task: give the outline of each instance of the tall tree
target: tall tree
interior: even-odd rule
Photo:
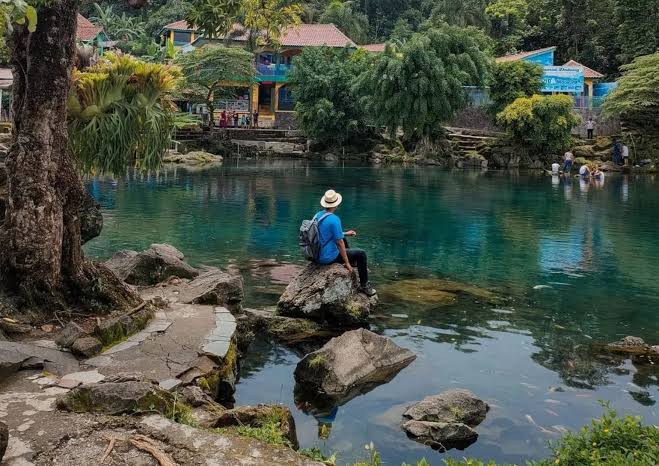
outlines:
[[[365,71],[356,82],[368,112],[377,123],[388,128],[390,134],[395,135],[399,128],[403,129],[406,138],[413,139],[435,135],[440,131],[441,123],[451,118],[457,110],[466,105],[467,101],[463,86],[482,84],[486,76],[488,64],[487,58],[467,29],[449,26],[445,26],[414,35],[399,51],[389,49],[379,57],[374,66]]]
[[[86,195],[69,146],[67,127],[67,103],[76,53],[75,40],[78,1],[74,0],[54,0],[38,6],[38,22],[33,32],[28,25],[16,24],[10,38],[13,74],[13,124],[12,142],[7,158],[7,202],[5,216],[0,225],[0,283],[4,290],[18,296],[20,305],[39,308],[52,312],[73,303],[95,307],[106,306],[118,309],[130,307],[140,299],[119,281],[114,274],[102,266],[85,260],[81,246],[80,209]]]
[[[367,133],[366,115],[352,87],[354,81],[368,65],[369,57],[365,51],[354,52],[346,49],[314,48],[307,48],[295,60],[295,65],[290,75],[290,85],[296,99],[296,116],[306,134],[321,143],[359,143]]]
[[[333,0],[327,7],[319,18],[319,22],[324,24],[333,23],[344,33],[357,44],[364,44],[368,42],[369,34],[369,26],[367,16],[360,12],[354,9],[353,2],[349,1]]]
[[[200,95],[202,99],[207,105],[212,121],[214,112],[214,101],[222,96],[222,92],[232,88],[222,87],[225,82],[232,82],[250,83],[254,79],[255,73],[254,63],[252,54],[240,48],[208,45],[197,48],[191,52],[179,55],[176,59],[176,63],[180,66],[185,77],[189,92]]]
[[[543,69],[541,65],[523,61],[515,61],[513,62],[498,63],[493,66],[491,73],[490,86],[490,97],[492,101],[491,110],[495,115],[500,112],[508,105],[518,98],[523,97],[529,97],[535,94],[539,94],[542,87],[542,81]]]
[[[495,0],[488,5],[485,11],[491,22],[491,36],[497,40],[496,53],[500,55],[518,51],[522,41],[522,36],[523,32],[526,27],[526,17],[528,10],[528,4],[526,0]]]
[[[618,18],[618,40],[620,48],[620,62],[629,64],[634,58],[656,52],[659,45],[659,0],[617,0],[616,10]]]

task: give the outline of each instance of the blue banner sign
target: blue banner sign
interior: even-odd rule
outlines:
[[[578,67],[550,66],[545,66],[544,68],[542,92],[547,93],[555,92],[572,93],[582,93],[584,90],[584,76],[583,69]]]

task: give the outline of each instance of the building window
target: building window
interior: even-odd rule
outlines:
[[[176,32],[175,30],[174,35],[174,43],[190,43],[191,35],[191,33],[187,32]]]

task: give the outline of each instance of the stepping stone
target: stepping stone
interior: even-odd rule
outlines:
[[[60,382],[73,381],[77,381],[82,384],[86,384],[97,383],[105,379],[105,376],[99,373],[96,369],[92,371],[87,371],[77,372],[65,375],[61,378]]]
[[[61,379],[57,384],[58,387],[68,389],[72,389],[82,384],[83,383],[78,380],[72,379]]]
[[[167,330],[172,324],[172,320],[154,320],[142,331],[150,333],[163,332]]]
[[[210,341],[202,346],[202,350],[206,353],[216,356],[223,359],[226,355],[231,345],[230,341],[217,340],[215,341]]]
[[[112,358],[108,356],[96,356],[98,357],[91,358],[85,361],[84,364],[95,367],[103,367],[108,365],[112,363]]]

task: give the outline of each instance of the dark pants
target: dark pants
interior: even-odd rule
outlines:
[[[593,129],[588,129],[587,131],[588,135],[587,138],[589,139],[593,139],[593,135],[594,131]]]
[[[354,248],[350,248],[346,249],[347,256],[350,263],[353,267],[357,267],[360,283],[361,285],[365,285],[368,281],[367,256],[364,250]],[[340,254],[335,261],[335,263],[343,264],[343,260]]]

